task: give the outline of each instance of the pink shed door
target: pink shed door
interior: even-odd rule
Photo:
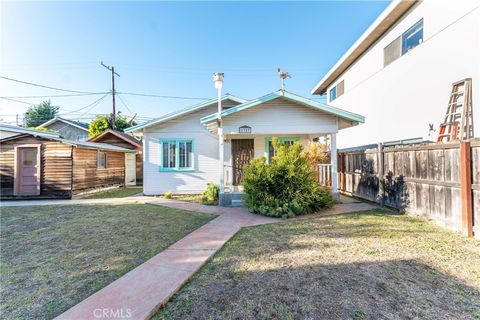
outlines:
[[[39,168],[38,159],[37,155],[38,149],[34,147],[24,147],[20,148],[18,156],[20,161],[19,163],[18,182],[18,195],[39,195]]]

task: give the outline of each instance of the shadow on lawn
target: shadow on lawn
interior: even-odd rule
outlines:
[[[210,318],[214,319],[227,318],[268,319],[366,319],[398,318],[445,319],[474,319],[480,317],[480,292],[455,278],[440,272],[417,260],[397,260],[374,262],[334,264],[315,264],[292,267],[288,266],[254,271],[236,271],[238,267],[224,259],[224,263],[214,262],[208,266],[174,297],[173,301],[152,319],[181,319],[186,317],[196,319]]]

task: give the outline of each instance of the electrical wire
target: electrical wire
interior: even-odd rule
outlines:
[[[24,104],[31,105],[36,105],[33,103],[27,102],[14,99],[6,97],[0,97],[0,99],[8,100],[11,101]]]
[[[120,101],[127,110],[129,111],[130,115],[133,115],[133,112],[132,112],[124,101],[119,94],[117,95],[116,95],[119,99]]]
[[[85,96],[96,95],[107,94],[110,92],[99,92],[97,93],[87,93],[75,94],[55,95],[48,95],[28,96],[16,96],[0,97],[1,98],[7,99],[18,98],[48,98],[67,97]]]
[[[48,89],[61,91],[66,92],[74,93],[87,94],[96,94],[98,93],[81,91],[65,89],[43,85],[25,81],[15,79],[2,76],[0,76],[1,79],[3,79],[11,81],[20,83],[34,86]]]
[[[108,95],[109,95],[108,93],[104,95],[103,96],[92,103],[84,107],[68,112],[61,114],[58,115],[64,115],[74,113],[82,110],[87,108],[96,103],[101,101],[102,100]]]
[[[123,92],[117,92],[117,93],[125,95],[141,96],[148,97],[164,98],[171,99],[176,99],[195,100],[203,100],[207,101],[212,99],[210,98],[191,97],[173,96],[163,95],[147,94],[141,93]]]

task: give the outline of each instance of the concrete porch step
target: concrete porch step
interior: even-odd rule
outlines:
[[[243,206],[244,193],[240,192],[234,192],[228,193],[229,192],[220,195],[220,204],[221,206],[232,207],[236,207]]]

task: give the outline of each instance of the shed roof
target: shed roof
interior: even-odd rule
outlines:
[[[322,103],[294,94],[284,90],[279,90],[261,97],[222,111],[222,118],[243,110],[253,107],[278,98],[283,98],[317,110],[322,111],[341,118],[355,123],[356,124],[364,122],[364,117],[360,115]],[[216,120],[218,112],[199,119],[203,125]]]
[[[42,137],[59,137],[59,134],[54,132],[41,131],[32,129],[15,126],[0,123],[0,131],[17,132],[15,133],[22,134],[29,134]]]
[[[205,108],[210,106],[218,101],[217,99],[211,99],[211,100],[183,109],[170,113],[158,118],[145,123],[134,126],[126,129],[125,132],[132,132],[158,124],[188,114]],[[221,99],[223,101],[227,100],[231,100],[239,103],[243,103],[247,101],[247,100],[234,96],[230,94],[224,94]]]
[[[123,132],[118,131],[110,129],[108,129],[102,133],[88,140],[90,142],[95,142],[100,140],[106,136],[109,135],[113,135],[118,138],[132,145],[133,147],[138,148],[142,148],[143,146],[141,142],[132,136],[129,135]]]
[[[42,138],[49,140],[56,141],[73,146],[79,148],[93,149],[105,151],[128,152],[135,152],[135,150],[129,149],[124,148],[104,143],[89,142],[81,141],[76,141],[58,138],[59,137],[53,137],[39,136]],[[2,142],[16,139],[27,136],[38,136],[38,135],[27,133],[21,134],[16,136],[8,137],[0,140]]]

